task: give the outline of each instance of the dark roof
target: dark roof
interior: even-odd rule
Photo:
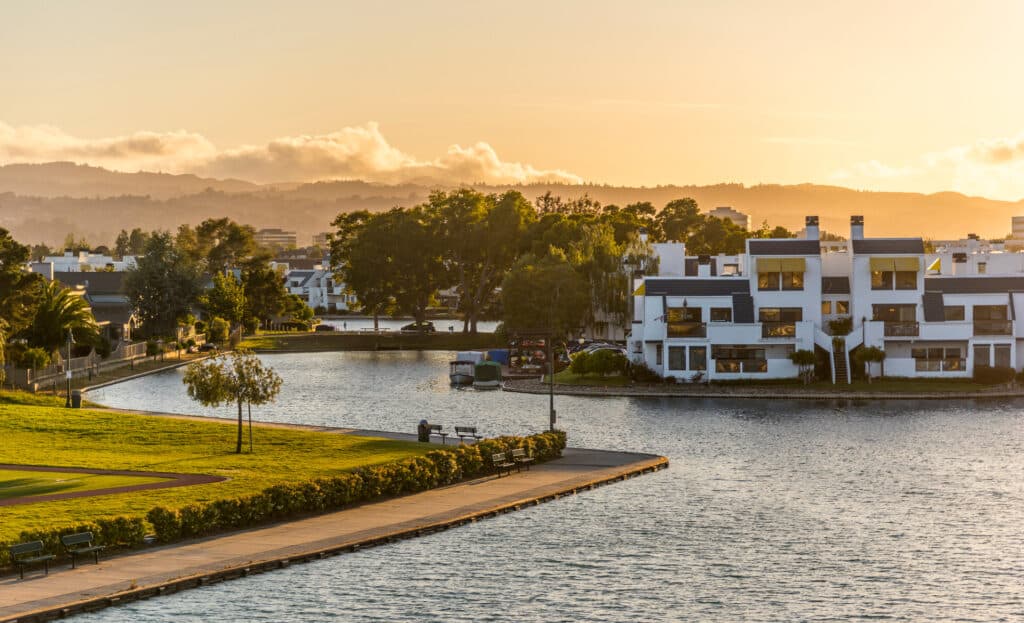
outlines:
[[[1008,293],[1012,291],[1024,291],[1024,276],[971,276],[967,277],[937,277],[925,278],[925,290],[940,292],[947,294],[971,294],[994,293]]]
[[[875,238],[873,239],[856,239],[852,240],[853,254],[924,254],[924,249],[923,240],[920,238]]]
[[[98,322],[102,322],[106,321],[115,324],[128,324],[134,315],[131,306],[127,305],[93,305],[92,309],[94,316]]]
[[[74,288],[78,286],[83,286],[89,294],[114,294],[123,292],[125,272],[54,272],[54,279],[66,286]]]
[[[749,280],[744,278],[731,278],[701,279],[649,279],[645,281],[645,296],[729,296],[735,293],[749,293]]]
[[[822,277],[822,294],[848,294],[851,292],[849,278],[844,276],[839,277]]]
[[[789,239],[751,239],[749,243],[749,254],[754,256],[775,255],[820,255],[820,244],[818,240]]]
[[[313,270],[319,264],[323,263],[323,259],[311,259],[304,257],[302,258],[275,258],[274,262],[288,264],[290,270]]]

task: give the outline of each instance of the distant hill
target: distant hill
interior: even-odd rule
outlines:
[[[361,209],[377,211],[399,206],[410,207],[425,200],[432,188],[414,184],[386,185],[355,181],[327,181],[308,184],[257,185],[246,181],[205,179],[192,175],[174,175],[155,173],[121,173],[66,163],[0,166],[0,226],[11,230],[20,241],[58,243],[70,232],[95,244],[110,244],[121,228],[174,229],[181,223],[197,223],[205,218],[225,216],[258,227],[279,227],[296,230],[303,244],[315,233],[327,231],[337,213]],[[705,211],[724,204],[751,215],[755,226],[764,221],[796,230],[802,227],[805,215],[819,215],[824,230],[848,236],[850,214],[864,215],[868,236],[920,236],[938,239],[958,238],[972,232],[992,239],[1008,234],[1012,215],[1024,215],[1024,203],[993,200],[950,192],[931,194],[858,191],[841,187],[817,185],[760,185],[722,184],[703,186],[620,187],[595,185],[534,184],[522,186],[476,186],[483,192],[499,192],[512,187],[531,200],[549,191],[566,199],[586,194],[603,204],[625,205],[636,201],[649,201],[659,208],[672,199],[692,196]]]

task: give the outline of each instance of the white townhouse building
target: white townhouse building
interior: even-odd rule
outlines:
[[[948,275],[929,266],[943,258],[926,258],[921,238],[865,238],[863,217],[852,216],[850,240],[843,245],[820,245],[817,217],[807,217],[807,239],[749,239],[745,255],[686,257],[683,244],[654,245],[659,259],[659,273],[635,279],[633,324],[628,346],[632,360],[645,363],[663,376],[686,380],[717,380],[797,377],[799,369],[788,357],[796,350],[813,350],[836,383],[848,383],[855,352],[865,346],[876,346],[886,351],[885,374],[892,377],[970,377],[976,366],[1007,366],[1019,370],[1024,362],[1024,319],[1017,320],[1017,310],[1024,310],[1024,269],[997,275],[950,268]],[[1004,266],[1010,271],[1018,258],[1008,258]]]
[[[319,265],[311,269],[290,269],[285,271],[285,286],[288,291],[301,297],[309,307],[315,309],[322,308],[329,312],[336,311],[347,311],[356,301],[355,295],[346,293],[345,284],[335,279],[332,271]]]

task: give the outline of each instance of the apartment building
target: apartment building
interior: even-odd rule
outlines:
[[[744,255],[687,257],[682,244],[656,245],[660,273],[639,278],[635,283],[632,333],[627,344],[633,361],[645,363],[663,376],[692,381],[797,377],[800,370],[788,357],[797,350],[812,350],[835,383],[848,383],[857,349],[873,345],[886,351],[886,376],[954,378],[970,376],[976,366],[1008,366],[1019,370],[1024,362],[1024,321],[1016,318],[1024,302],[1024,268],[1018,265],[1019,256],[1000,261],[1000,272],[967,270],[968,261],[960,256],[925,255],[922,238],[865,238],[864,219],[852,216],[849,241],[820,245],[817,216],[806,217],[806,239],[748,240]],[[941,271],[944,260],[950,268]]]

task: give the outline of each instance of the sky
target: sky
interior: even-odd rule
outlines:
[[[1024,198],[1024,36],[1024,1],[678,1],[356,2],[145,2],[5,0],[0,6],[0,164],[68,160],[123,170],[161,170],[268,182],[347,178],[375,181],[492,182],[564,181],[627,185],[814,182],[864,189],[933,192],[949,190],[1013,201]]]

